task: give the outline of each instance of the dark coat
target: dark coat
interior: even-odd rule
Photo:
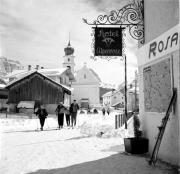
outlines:
[[[78,109],[79,111],[79,106],[76,102],[75,105],[73,102],[70,107],[70,112],[73,113],[77,113]]]
[[[43,108],[44,109],[39,108],[36,113],[36,116],[37,114],[39,118],[47,118],[48,115],[47,110]]]
[[[64,114],[66,109],[63,105],[58,105],[55,111],[57,116],[59,114]]]

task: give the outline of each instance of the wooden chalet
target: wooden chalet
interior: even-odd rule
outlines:
[[[50,78],[37,71],[35,71],[25,75],[25,76],[15,80],[10,83],[6,86],[6,90],[7,88],[9,92],[8,100],[9,108],[10,111],[16,111],[16,108],[20,101],[35,101],[35,105],[38,104],[44,104],[49,113],[54,113],[57,105],[61,100],[63,102],[66,96],[67,97],[68,95],[69,99],[71,94],[70,88],[57,82]]]
[[[0,112],[6,110],[7,108],[6,102],[7,102],[8,95],[8,91],[9,90],[5,89],[6,84],[4,80],[0,78]]]

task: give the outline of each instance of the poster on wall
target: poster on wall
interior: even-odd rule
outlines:
[[[145,112],[157,112],[159,113],[166,112],[167,109],[172,95],[171,75],[171,62],[169,58],[168,58],[150,66],[145,67],[143,70],[144,91],[144,100]]]

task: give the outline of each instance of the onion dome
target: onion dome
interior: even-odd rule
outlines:
[[[74,53],[74,49],[75,48],[71,47],[70,41],[69,41],[68,45],[65,49],[64,47],[65,55],[72,55]]]

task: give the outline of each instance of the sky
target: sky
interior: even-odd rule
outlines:
[[[71,45],[75,50],[74,54],[75,56],[75,70],[79,69],[86,63],[88,67],[93,69],[99,76],[102,82],[118,85],[124,81],[124,61],[120,58],[114,59],[109,61],[98,58],[96,61],[90,58],[93,54],[92,49],[92,27],[82,22],[82,18],[86,18],[89,22],[93,22],[100,15],[110,14],[110,11],[120,9],[130,1],[126,0],[65,0],[0,0],[0,56],[3,56],[9,59],[18,60],[26,69],[28,65],[34,66],[39,65],[48,68],[62,68],[64,49],[67,45],[69,40],[69,32],[70,36]],[[127,78],[129,82],[134,78],[137,67],[137,59],[135,55],[137,50],[136,40],[132,39],[127,33],[125,39],[126,45],[127,67]]]

